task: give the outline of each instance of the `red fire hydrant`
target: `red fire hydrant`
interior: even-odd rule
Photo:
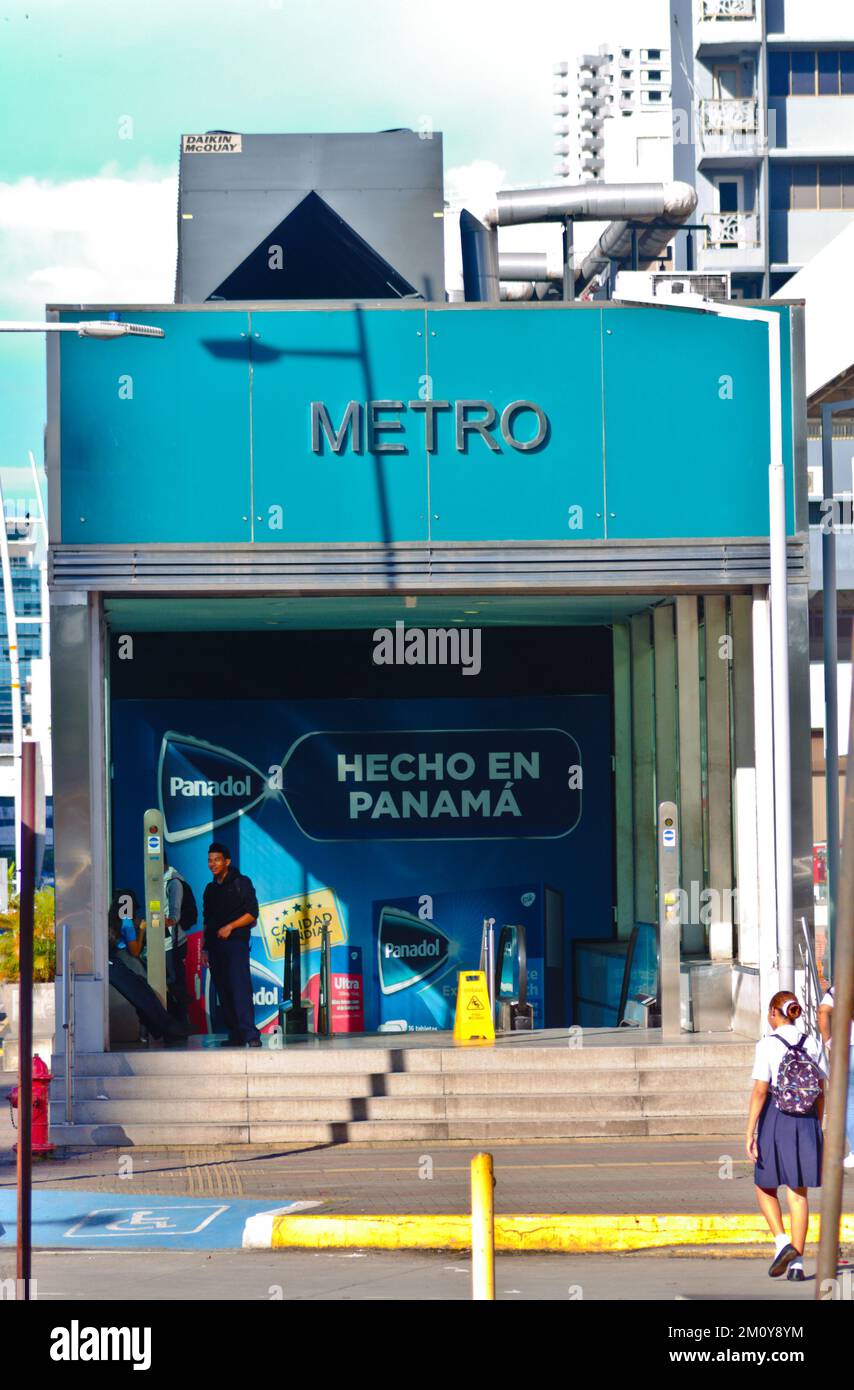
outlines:
[[[55,1146],[48,1141],[49,1099],[49,1088],[52,1076],[42,1058],[37,1053],[33,1059],[32,1076],[32,1141],[31,1150],[34,1155],[44,1155],[54,1151]],[[13,1124],[16,1128],[14,1112],[18,1107],[19,1089],[16,1085],[7,1093]]]

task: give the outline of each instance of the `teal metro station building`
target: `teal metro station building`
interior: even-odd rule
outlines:
[[[67,925],[75,969],[76,1052],[102,1055],[121,1044],[107,986],[107,909],[115,891],[142,887],[144,812],[159,809],[168,856],[202,897],[210,838],[223,839],[256,886],[262,909],[252,948],[257,1022],[271,1029],[281,996],[283,926],[301,927],[303,993],[316,1003],[321,924],[332,943],[332,1033],[446,1032],[452,1022],[456,971],[477,967],[482,923],[525,930],[534,1029],[619,1026],[628,943],[661,920],[657,818],[663,801],[678,808],[681,1027],[755,1034],[779,976],[780,924],[775,810],[780,762],[773,717],[768,468],[771,444],[767,326],[676,307],[596,303],[446,304],[404,299],[393,302],[216,302],[123,308],[122,317],[163,329],[165,338],[94,343],[65,333],[50,341],[47,458],[50,503],[55,841],[58,921]],[[793,935],[812,915],[807,587],[808,557],[802,307],[774,302],[781,326],[791,778]],[[193,978],[195,1033],[216,1036],[216,1005],[201,966]],[[96,306],[49,310],[62,323],[106,315]]]

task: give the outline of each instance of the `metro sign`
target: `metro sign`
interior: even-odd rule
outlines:
[[[382,439],[382,435],[406,433],[406,425],[400,416],[407,412],[423,416],[423,446],[428,453],[436,453],[437,416],[453,415],[456,452],[466,453],[469,435],[478,435],[491,451],[500,452],[502,448],[494,435],[496,428],[505,445],[519,452],[532,451],[544,442],[549,432],[549,420],[542,408],[530,400],[515,400],[504,406],[499,416],[497,407],[483,399],[436,400],[432,399],[400,400],[382,399],[363,402],[350,399],[336,430],[325,402],[311,401],[311,449],[314,454],[322,454],[324,437],[333,453],[340,454],[346,449],[360,454],[366,446],[368,453],[405,453],[408,446],[401,440]],[[517,418],[523,415],[532,415],[534,423],[533,434],[528,423],[528,437],[520,438],[515,434]]]

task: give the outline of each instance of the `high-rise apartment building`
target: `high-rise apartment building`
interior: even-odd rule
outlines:
[[[776,292],[854,218],[854,14],[849,0],[671,0],[671,43],[673,62],[674,177],[695,185],[698,195],[696,222],[705,224],[705,232],[676,238],[676,268],[730,272],[734,296],[757,297]]]
[[[555,94],[558,101],[555,154],[562,157],[555,171],[573,184],[586,182],[661,181],[672,179],[671,130],[671,82],[669,49],[658,43],[642,46],[602,45],[596,54],[580,54],[573,64],[561,62],[556,70]]]

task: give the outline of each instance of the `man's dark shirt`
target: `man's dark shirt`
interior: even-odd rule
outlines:
[[[217,935],[218,929],[248,913],[257,920],[259,910],[256,894],[251,880],[238,872],[234,865],[230,865],[222,882],[213,879],[204,889],[203,900],[204,939],[206,947]],[[248,938],[252,929],[250,925],[233,930],[228,939]]]

